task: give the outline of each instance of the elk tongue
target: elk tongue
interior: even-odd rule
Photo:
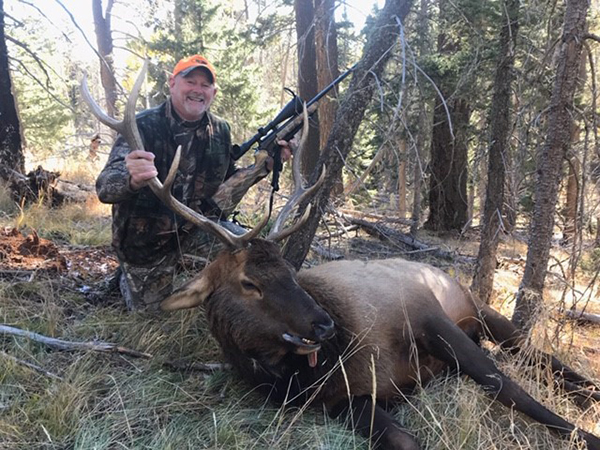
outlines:
[[[317,351],[312,352],[307,354],[309,366],[312,368],[316,367],[318,358],[317,355]]]

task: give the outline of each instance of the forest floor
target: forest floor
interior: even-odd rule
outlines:
[[[166,316],[159,313],[126,312],[117,290],[108,288],[117,263],[109,244],[73,244],[64,234],[10,226],[12,218],[0,232],[0,314],[5,325],[70,342],[111,343],[144,356],[136,357],[117,351],[58,350],[39,341],[7,333],[0,335],[0,449],[45,449],[132,448],[157,449],[206,448],[231,449],[367,449],[366,443],[323,415],[319,409],[304,411],[289,407],[277,408],[253,392],[228,370],[213,370],[222,361],[219,350],[208,332],[202,311],[184,311]],[[425,449],[581,449],[581,444],[557,439],[540,426],[487,399],[479,387],[464,378],[441,377],[396,409],[394,415],[416,434]],[[594,380],[600,381],[600,326],[567,319],[560,311],[579,299],[576,308],[600,314],[592,255],[586,256],[587,272],[579,272],[576,287],[564,281],[569,255],[558,247],[554,249],[546,295],[548,306],[532,336],[532,343],[554,354]],[[337,217],[331,218],[328,230],[321,230],[306,264],[315,265],[331,257],[370,259],[399,256],[432,263],[469,285],[477,250],[478,230],[470,230],[462,236],[419,234],[421,246],[418,250],[397,240],[395,235],[374,235]],[[496,354],[499,366],[546,406],[587,430],[600,435],[600,404],[581,409],[541,381],[549,374],[538,372],[527,378],[523,363]],[[503,239],[496,278],[494,307],[509,317],[525,264],[526,242],[517,235]],[[383,224],[386,230],[404,234],[407,225],[380,210],[371,214],[348,211],[343,214]],[[105,209],[101,214],[105,228],[109,222]],[[200,366],[196,363],[218,364],[214,366]]]

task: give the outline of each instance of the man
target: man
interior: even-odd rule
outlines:
[[[273,164],[271,158],[262,158],[261,163],[244,169],[236,169],[231,156],[231,137],[228,123],[211,113],[209,109],[217,93],[216,72],[211,63],[201,55],[193,55],[178,62],[169,78],[170,98],[159,106],[142,112],[136,118],[145,149],[131,149],[121,136],[117,138],[106,165],[98,177],[96,185],[98,196],[102,202],[113,204],[113,243],[122,271],[118,284],[129,309],[156,309],[161,300],[171,293],[177,263],[185,252],[207,255],[214,247],[214,239],[174,214],[156,198],[147,186],[149,180],[156,176],[165,179],[178,146],[182,147],[181,161],[172,192],[178,200],[195,210],[214,220],[224,219],[252,185],[267,175]],[[234,233],[240,234],[246,231],[235,224],[222,220],[221,224]],[[283,161],[290,159],[291,153],[287,141],[280,141]],[[225,199],[220,192],[228,192]]]

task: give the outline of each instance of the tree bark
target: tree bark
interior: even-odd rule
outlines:
[[[22,139],[20,123],[15,98],[13,91],[9,66],[8,52],[5,35],[4,7],[3,0],[0,0],[0,165],[20,173],[24,173],[24,155],[22,147]],[[8,180],[11,174],[8,171],[0,170],[0,178]]]
[[[510,101],[514,64],[516,40],[518,29],[518,22],[519,0],[506,0],[501,7],[506,12],[505,21],[500,33],[500,50],[498,63],[495,74],[494,89],[490,111],[490,120],[491,128],[488,161],[488,169],[487,184],[480,244],[474,276],[471,287],[472,291],[477,294],[482,301],[489,303],[491,298],[499,238],[502,232],[502,211],[504,199],[505,173],[505,163],[509,144],[510,122]]]
[[[413,0],[387,0],[377,19],[372,31],[368,38],[362,58],[355,69],[347,91],[337,112],[335,122],[326,146],[321,154],[316,169],[311,176],[311,181],[315,181],[323,165],[327,167],[328,174],[321,188],[314,198],[309,217],[304,227],[290,237],[284,249],[284,255],[296,268],[300,267],[310,248],[310,244],[316,232],[320,219],[328,204],[330,192],[342,169],[344,160],[351,149],[352,143],[378,82],[391,55],[390,48],[398,41],[399,31],[397,20],[404,21]],[[301,205],[304,210],[306,205]]]
[[[535,204],[530,233],[526,265],[523,278],[517,296],[515,309],[512,319],[516,326],[522,329],[530,329],[536,312],[542,305],[542,295],[549,257],[561,171],[561,164],[566,155],[570,140],[573,109],[573,102],[579,71],[581,54],[586,26],[586,17],[589,6],[588,0],[568,0],[566,8],[559,55],[555,72],[556,76],[548,113],[548,129],[545,143],[538,157],[536,184],[534,196]]]
[[[102,0],[93,0],[92,6],[96,37],[100,59],[100,67],[101,81],[104,89],[106,102],[107,112],[109,116],[116,117],[117,111],[116,107],[117,93],[114,71],[113,56],[113,45],[111,25],[111,11],[113,6],[114,0],[108,0],[105,12],[102,11]]]
[[[315,35],[318,90],[322,90],[339,76],[338,57],[337,32],[335,18],[335,0],[315,0]],[[334,122],[338,104],[338,90],[336,86],[328,95],[319,102],[318,110],[319,124],[319,148],[321,149],[325,147]],[[333,189],[333,196],[339,196],[343,191],[343,183],[341,173]]]
[[[454,230],[461,231],[468,221],[467,181],[468,175],[466,130],[468,126],[470,115],[470,105],[466,100],[457,98],[449,103],[449,113],[454,129],[454,137],[452,137],[446,110],[443,106],[442,100],[438,98],[436,102],[432,135],[430,168],[431,172],[429,190],[429,215],[424,228],[434,231],[447,231]]]
[[[564,214],[565,222],[561,244],[572,248],[577,244],[578,224],[578,219],[579,187],[579,183],[581,172],[581,165],[577,155],[570,155],[567,160],[568,166],[568,171],[566,183],[566,198],[564,210]]]
[[[313,0],[295,0],[294,5],[296,17],[296,28],[298,44],[298,59],[299,65],[298,78],[299,96],[307,102],[318,94],[318,88],[315,39],[315,12]],[[302,171],[305,178],[308,178],[314,169],[319,156],[320,145],[319,130],[319,115],[318,112],[312,116],[309,127],[309,135],[306,144],[306,148],[302,156]]]
[[[467,153],[467,132],[470,116],[470,104],[457,90],[458,80],[450,74],[445,74],[443,69],[439,69],[433,76],[444,98],[437,96],[435,102],[430,157],[429,200],[429,214],[423,228],[434,231],[461,231],[468,221],[468,210],[467,181],[468,176]],[[452,57],[460,50],[460,41],[448,33],[443,26],[437,37],[437,53],[443,59]],[[440,19],[444,23],[444,17],[449,8],[448,1],[439,1]]]
[[[398,213],[400,218],[405,218],[407,209],[406,205],[407,183],[407,178],[406,173],[407,165],[406,161],[408,156],[406,148],[407,148],[406,142],[406,138],[399,138],[399,149],[400,159],[398,163]]]
[[[430,116],[427,111],[427,105],[429,99],[425,99],[424,90],[419,87],[420,96],[423,100],[423,104],[419,111],[418,126],[419,132],[416,137],[413,173],[413,194],[411,216],[410,234],[415,236],[421,223],[422,191],[425,163],[423,160],[425,153],[426,140],[425,136],[429,128]],[[420,37],[419,44],[419,49],[420,57],[423,58],[430,53],[429,40],[429,0],[420,0],[420,4],[417,22],[417,31]]]

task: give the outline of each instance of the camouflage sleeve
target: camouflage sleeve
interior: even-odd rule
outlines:
[[[248,190],[252,186],[263,178],[268,175],[267,162],[268,155],[266,151],[258,151],[255,156],[255,164],[246,168],[238,169],[223,183],[219,187],[212,199],[219,209],[224,212],[225,217],[231,214]]]
[[[129,184],[130,176],[125,164],[125,157],[131,150],[121,135],[119,136],[114,144],[109,157],[107,163],[99,175],[96,181],[96,188],[97,194],[101,202],[111,204],[123,201],[131,197],[136,192],[131,189]]]

